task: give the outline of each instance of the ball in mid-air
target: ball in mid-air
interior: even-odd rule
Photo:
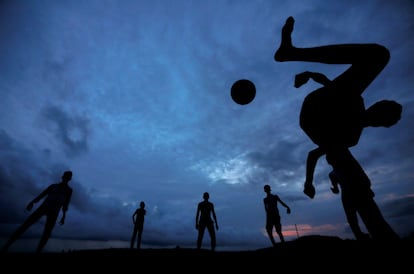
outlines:
[[[234,102],[241,105],[245,105],[250,103],[251,102],[252,102],[255,97],[256,93],[256,88],[253,82],[247,79],[240,79],[233,83],[232,87],[231,88],[231,96]]]

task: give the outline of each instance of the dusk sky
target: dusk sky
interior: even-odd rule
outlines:
[[[0,243],[1,245],[29,214],[25,209],[27,203],[53,182],[59,182],[64,170],[73,170],[73,179],[69,184],[74,190],[64,226],[57,225],[44,251],[93,248],[128,247],[133,229],[132,216],[140,201],[145,201],[147,211],[141,247],[196,247],[195,219],[197,204],[208,191],[218,217],[217,250],[249,250],[272,246],[265,232],[264,184],[268,184],[292,210],[290,216],[279,204],[283,233],[287,241],[306,235],[324,235],[350,239],[354,238],[347,224],[340,197],[330,191],[329,170],[325,158],[321,158],[315,171],[316,196],[312,200],[303,193],[307,152],[316,147],[299,126],[299,113],[304,96],[320,85],[311,82],[298,89],[293,86],[295,74],[308,70],[322,72],[332,79],[346,69],[348,65],[332,65],[298,62],[276,63],[272,57],[280,42],[280,31],[288,15],[296,18],[292,38],[295,46],[304,47],[341,43],[378,43],[387,47],[391,54],[390,62],[363,94],[366,107],[382,99],[394,100],[403,105],[402,119],[391,128],[365,128],[358,144],[350,149],[370,177],[376,201],[387,221],[402,238],[414,232],[414,2],[410,0],[381,1],[275,0],[246,1],[224,0],[91,0],[85,1],[61,0],[2,0],[0,6]],[[238,79],[250,79],[256,86],[256,97],[249,105],[237,105],[230,96],[231,85]],[[43,228],[43,221],[38,221],[9,249],[34,251]],[[203,248],[209,248],[209,234],[205,232]]]

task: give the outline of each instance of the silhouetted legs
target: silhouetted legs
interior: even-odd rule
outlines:
[[[134,226],[132,237],[130,241],[130,247],[131,249],[135,246],[134,245],[136,238],[137,232],[137,228],[138,227]]]
[[[3,245],[2,251],[7,251],[10,246],[32,225],[40,219],[40,218],[46,214],[41,206],[30,215],[28,217],[17,229],[10,237],[4,246]],[[53,229],[57,220],[58,214],[50,214],[45,216],[47,217],[44,230],[40,239],[36,252],[40,253],[43,249],[51,235]]]
[[[284,237],[282,233],[282,227],[280,221],[280,217],[275,217],[275,220],[271,220],[271,218],[267,217],[269,218],[267,221],[266,226],[266,230],[269,237],[274,247],[276,245],[275,238],[274,240],[273,233],[273,228],[274,226],[275,230],[279,237],[281,241],[281,242],[285,242]]]
[[[358,209],[354,202],[353,202],[351,197],[351,199],[348,198],[346,194],[342,193],[341,198],[345,214],[349,225],[357,241],[358,240],[366,240],[370,238],[370,236],[362,231],[359,224],[358,217]]]
[[[137,237],[137,248],[140,249],[141,247],[142,232],[143,231],[139,231]]]
[[[392,240],[398,240],[399,236],[395,232],[384,218],[380,210],[372,197],[373,196],[360,197],[361,194],[355,193],[353,194],[346,194],[342,196],[342,199],[345,213],[349,224],[357,240],[365,240],[369,238],[369,236],[362,232],[358,223],[357,214],[358,212],[372,239],[377,240],[387,241]]]
[[[201,224],[198,229],[197,245],[197,249],[201,249],[203,237],[204,236],[205,226],[201,226]]]
[[[281,242],[285,242],[284,237],[282,233],[281,228],[276,228],[276,231],[281,241]]]
[[[274,55],[274,59],[279,62],[292,61],[296,61],[315,62],[329,64],[351,64],[350,68],[333,80],[337,88],[344,92],[348,92],[361,95],[368,85],[372,82],[388,63],[390,56],[388,49],[379,44],[348,44],[328,45],[315,47],[303,48],[294,47],[292,43],[291,35],[294,25],[294,19],[289,17],[282,29],[281,41],[280,46]]]
[[[201,249],[202,243],[203,238],[206,227],[208,231],[210,236],[211,246],[211,250],[214,251],[215,251],[216,243],[216,237],[215,233],[214,224],[212,221],[211,223],[205,224],[199,224],[198,232],[197,245],[197,249]]]
[[[52,233],[53,229],[55,226],[58,215],[57,214],[55,215],[52,214],[51,216],[47,216],[47,217],[43,233],[38,244],[37,251],[39,253],[41,252],[48,241]]]
[[[353,156],[349,149],[333,149],[328,152],[326,158],[328,162],[340,176],[342,191],[342,195],[341,197],[344,209],[349,223],[357,239],[363,237],[359,228],[358,227],[356,212],[360,216],[372,239],[375,240],[398,240],[399,237],[385,220],[381,212],[374,199],[374,194],[370,187],[371,183],[368,177],[358,162]]]
[[[42,214],[37,210],[36,210],[21,224],[9,238],[5,245],[3,246],[2,251],[7,251],[10,246],[24,233],[27,229],[42,217]]]
[[[277,245],[276,244],[275,240],[273,236],[273,231],[270,227],[270,229],[266,228],[266,229],[268,236],[271,241],[273,246]]]
[[[358,205],[358,210],[359,214],[367,229],[370,234],[372,239],[377,240],[386,241],[390,241],[399,240],[400,238],[395,232],[384,218],[378,206],[373,198],[365,198],[357,201]]]
[[[130,248],[132,249],[135,243],[135,239],[137,239],[136,244],[136,245],[139,250],[141,246],[142,232],[142,228],[140,229],[141,228],[137,225],[135,225],[134,228],[132,236],[130,243]]]

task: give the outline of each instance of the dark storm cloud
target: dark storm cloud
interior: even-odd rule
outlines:
[[[48,130],[51,131],[56,138],[63,146],[64,151],[70,156],[77,156],[88,151],[88,141],[90,132],[89,121],[86,117],[72,115],[61,108],[57,106],[52,105],[44,108],[41,113],[42,116],[45,120]]]
[[[0,201],[0,237],[7,237],[16,226],[26,218],[28,213],[25,209],[27,204],[51,183],[59,182],[63,171],[69,169],[65,164],[53,163],[48,160],[48,152],[42,151],[34,151],[27,149],[25,145],[16,141],[4,130],[0,130],[0,193],[2,193]],[[114,239],[121,229],[123,221],[130,219],[126,216],[134,209],[120,207],[121,201],[110,198],[100,197],[98,190],[85,188],[82,183],[75,177],[78,175],[75,169],[70,185],[74,190],[68,213],[67,220],[68,224],[76,224],[71,231],[63,233],[57,229],[56,238],[72,238],[107,239],[109,234]],[[24,236],[36,235],[35,228],[28,231]],[[117,230],[111,223],[119,225]]]
[[[42,169],[38,167],[33,153],[17,142],[10,136],[2,128],[0,131],[0,192],[2,193],[0,201],[0,219],[2,222],[11,223],[20,221],[24,215],[24,209],[30,198],[30,196],[35,194],[38,189],[35,177],[39,174],[43,174]]]
[[[411,195],[407,196],[403,196],[389,201],[384,202],[382,207],[383,211],[384,217],[390,220],[394,224],[396,230],[401,232],[400,236],[405,237],[411,235],[412,236],[414,232],[414,224],[411,222],[414,217],[414,197]]]
[[[299,145],[296,141],[283,140],[276,143],[266,150],[247,153],[246,157],[251,165],[257,167],[260,171],[253,173],[251,182],[265,182],[284,185],[283,184],[293,185],[298,183],[297,178],[302,176],[304,179],[305,172],[304,167],[307,151],[303,151],[304,147]]]
[[[71,67],[71,62],[73,61],[73,57],[69,57],[66,52],[63,56],[59,56],[57,60],[47,60],[45,61],[42,73],[42,80],[44,81],[45,85],[49,87],[51,91],[51,95],[58,100],[65,101],[67,100],[76,93],[76,81],[71,78],[76,68]]]
[[[67,169],[61,164],[54,164],[49,162],[47,152],[43,151],[36,152],[29,149],[23,144],[16,141],[4,130],[0,130],[0,192],[3,194],[0,201],[0,218],[3,223],[13,223],[21,221],[25,215],[25,208],[28,202],[36,196],[50,183],[59,180],[63,170]]]
[[[384,203],[384,212],[388,215],[392,217],[406,217],[412,215],[414,215],[414,197],[412,196],[405,196],[400,198]]]
[[[257,164],[260,166],[273,171],[284,170],[289,170],[293,167],[297,168],[303,161],[302,157],[303,153],[297,143],[285,140],[282,140],[264,152],[253,152],[248,154],[247,157],[251,160],[253,164]],[[282,154],[286,157],[281,157]]]

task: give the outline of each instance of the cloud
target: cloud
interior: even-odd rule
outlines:
[[[63,145],[63,149],[67,154],[69,156],[76,156],[88,152],[88,141],[90,137],[90,132],[89,121],[86,117],[71,115],[62,108],[54,105],[50,105],[43,108],[41,112],[41,115],[44,120],[46,127],[54,136],[61,145]]]

